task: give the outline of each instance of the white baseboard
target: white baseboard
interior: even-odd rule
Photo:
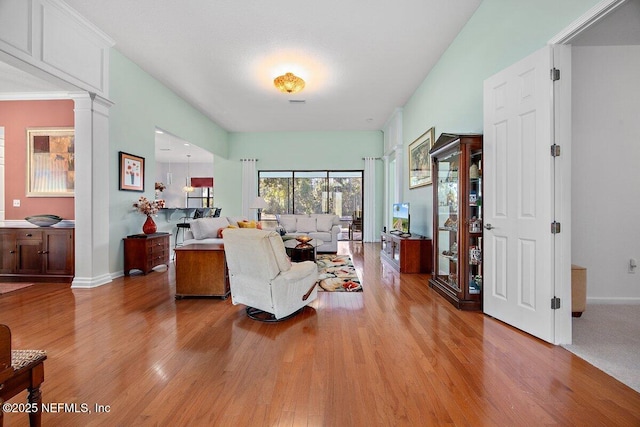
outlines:
[[[600,297],[587,297],[587,304],[619,304],[617,305],[623,304],[632,305],[636,304],[640,304],[640,298],[630,297],[629,298],[625,297],[604,298]]]

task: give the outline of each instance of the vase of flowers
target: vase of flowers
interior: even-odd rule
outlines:
[[[157,227],[151,216],[157,214],[159,207],[158,203],[155,201],[150,201],[145,197],[141,195],[137,202],[133,203],[133,207],[140,213],[144,214],[148,217],[143,225],[143,232],[146,234],[152,234],[157,231]]]

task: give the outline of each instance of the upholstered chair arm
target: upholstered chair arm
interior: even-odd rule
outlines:
[[[298,309],[306,304],[302,299],[303,295],[307,294],[317,280],[318,276],[317,266],[314,262],[306,261],[305,262],[293,263],[291,270],[285,272],[281,272],[271,283],[271,290],[273,298],[275,315],[279,318]],[[316,298],[317,288],[314,288],[307,301],[311,301]]]

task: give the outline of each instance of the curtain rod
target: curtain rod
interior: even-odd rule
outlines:
[[[371,159],[378,160],[382,160],[382,158],[380,157],[374,157]],[[366,160],[370,158],[364,157],[363,156],[362,160]]]

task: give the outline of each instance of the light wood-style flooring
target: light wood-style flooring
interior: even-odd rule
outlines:
[[[0,322],[11,326],[14,348],[48,350],[43,388],[43,403],[62,403],[57,413],[43,413],[44,426],[419,426],[445,425],[468,426],[490,425],[503,426],[636,426],[640,425],[640,394],[558,346],[546,344],[480,313],[457,311],[427,286],[427,275],[401,275],[379,260],[379,244],[340,242],[340,252],[350,251],[364,283],[363,293],[322,293],[299,317],[277,324],[260,323],[246,318],[243,306],[233,306],[230,299],[174,299],[174,268],[144,276],[122,277],[109,284],[92,290],[71,290],[68,285],[42,284],[0,296]],[[5,426],[27,426],[27,414],[5,414]],[[72,403],[82,412],[84,403],[92,413],[74,413]],[[10,402],[27,401],[25,392]],[[96,404],[110,411],[96,414]]]

